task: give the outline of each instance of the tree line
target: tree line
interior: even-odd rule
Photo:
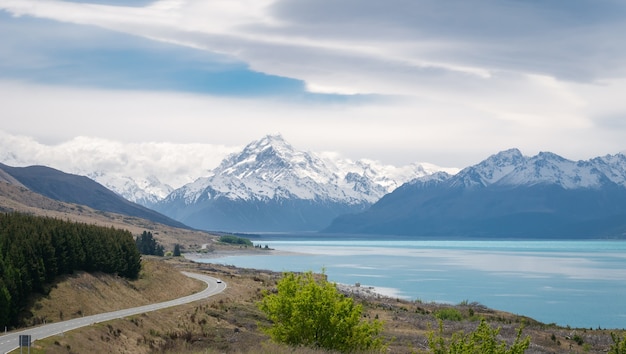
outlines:
[[[18,314],[26,307],[29,296],[34,292],[47,294],[52,283],[58,275],[71,274],[75,271],[101,272],[115,274],[132,279],[138,278],[141,267],[141,258],[132,235],[129,231],[61,220],[55,218],[41,217],[18,213],[0,214],[0,325],[16,326],[18,319]]]

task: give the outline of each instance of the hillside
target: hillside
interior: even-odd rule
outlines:
[[[39,216],[44,216],[84,223],[129,230],[134,235],[139,235],[145,230],[151,231],[160,242],[165,245],[167,249],[172,249],[175,243],[179,243],[188,249],[193,248],[199,248],[202,244],[212,242],[215,237],[205,232],[173,227],[137,217],[133,217],[109,212],[105,212],[81,205],[57,201],[31,191],[25,187],[0,181],[0,212],[21,212]]]
[[[84,205],[100,211],[116,213],[146,219],[163,224],[180,228],[187,228],[187,226],[145,207],[131,202],[127,200],[87,177],[69,174],[55,169],[43,166],[15,167],[0,164],[0,170],[4,171],[4,176],[8,175],[25,187],[34,192],[55,200],[63,202]]]
[[[203,284],[180,274],[179,271],[165,263],[154,258],[144,257],[142,264],[142,270],[137,280],[130,280],[116,276],[100,273],[77,272],[73,274],[60,277],[48,296],[35,296],[32,301],[31,309],[22,316],[23,323],[28,326],[36,325],[45,322],[57,322],[81,316],[85,316],[165,301],[184,296],[202,289]],[[168,291],[162,289],[163,284],[170,284]]]

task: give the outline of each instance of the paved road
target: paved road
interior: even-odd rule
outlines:
[[[226,289],[226,283],[220,282],[215,278],[196,273],[182,272],[186,276],[200,280],[207,283],[207,288],[200,292],[184,297],[164,302],[127,309],[95,315],[83,317],[61,322],[48,324],[42,326],[29,328],[18,332],[12,332],[6,335],[0,336],[0,353],[7,353],[19,347],[18,339],[20,335],[31,335],[32,341],[38,340],[92,324],[152,311],[200,300],[219,293]]]

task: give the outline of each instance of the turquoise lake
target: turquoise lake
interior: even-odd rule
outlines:
[[[195,259],[198,261],[277,271],[325,271],[332,282],[373,286],[380,293],[409,300],[420,300],[426,302],[458,303],[463,301],[478,302],[486,306],[531,317],[542,322],[586,328],[626,328],[626,241],[475,241],[453,240],[447,241],[346,239],[279,236],[252,238],[254,243],[281,251],[266,255]]]

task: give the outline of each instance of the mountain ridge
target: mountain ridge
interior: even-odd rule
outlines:
[[[362,161],[355,163],[343,160],[340,166],[311,152],[298,151],[279,134],[266,136],[245,146],[240,152],[229,155],[220,165],[205,176],[176,190],[154,206],[156,210],[197,228],[216,230],[243,231],[315,231],[325,226],[335,217],[341,214],[362,211],[398,185],[405,181],[381,175],[372,162]],[[435,165],[413,165],[414,171],[410,176],[415,177],[437,169]]]
[[[0,163],[0,170],[9,175],[24,187],[31,191],[57,201],[88,206],[97,210],[142,218],[174,227],[185,228],[189,227],[155,211],[129,201],[89,178],[84,176],[70,174],[45,166],[12,167]]]
[[[358,233],[427,236],[554,238],[573,237],[579,238],[616,237],[626,237],[626,156],[620,153],[591,159],[586,161],[571,161],[553,153],[543,152],[531,157],[524,156],[516,149],[509,149],[493,155],[477,164],[465,168],[455,175],[440,174],[419,178],[398,188],[360,214],[339,216],[323,231],[334,233]]]

